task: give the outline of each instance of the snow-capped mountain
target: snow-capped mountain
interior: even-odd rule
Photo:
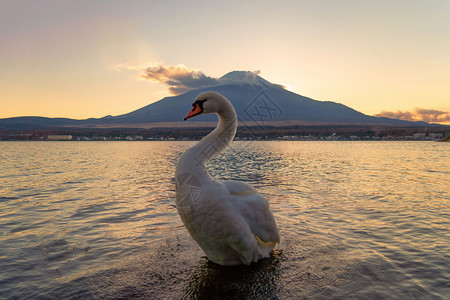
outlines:
[[[383,118],[378,118],[366,115],[344,105],[328,101],[318,101],[296,94],[285,89],[281,85],[273,84],[252,72],[238,71],[233,71],[220,78],[218,85],[190,91],[184,94],[172,97],[167,97],[135,111],[122,115],[110,118],[110,122],[135,123],[164,122],[180,122],[191,106],[194,99],[199,93],[209,90],[219,92],[230,100],[234,106],[240,121],[268,122],[277,121],[297,121],[326,124],[377,124],[386,123],[399,124],[412,122]],[[213,121],[218,119],[213,115],[198,116],[194,121]]]
[[[271,83],[253,72],[241,71],[233,71],[218,79],[216,85],[190,91],[181,95],[164,98],[132,112],[117,116],[109,116],[97,119],[76,120],[61,118],[23,117],[0,119],[0,129],[22,129],[47,128],[65,126],[111,125],[116,124],[129,124],[173,122],[182,122],[184,115],[188,112],[195,97],[201,92],[210,90],[219,92],[231,101],[237,112],[239,121],[260,123],[275,122],[280,125],[296,122],[323,124],[366,124],[405,125],[424,125],[424,122],[412,122],[394,119],[373,117],[366,115],[339,103],[328,101],[318,101],[296,94],[285,89],[280,85]],[[217,120],[216,115],[205,115],[195,118],[196,122]],[[180,127],[184,125],[180,123]]]

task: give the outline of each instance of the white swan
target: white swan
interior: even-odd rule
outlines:
[[[217,127],[208,135],[184,153],[178,163],[175,174],[176,186],[176,206],[181,219],[189,232],[205,253],[209,260],[220,265],[236,265],[243,264],[247,265],[269,255],[273,248],[280,240],[277,227],[267,201],[251,186],[243,182],[235,181],[220,181],[212,177],[207,171],[206,166],[209,160],[227,148],[235,136],[237,125],[237,115],[231,103],[223,96],[215,92],[204,92],[196,97],[191,111],[185,116],[184,120],[200,114],[217,113],[219,120]]]

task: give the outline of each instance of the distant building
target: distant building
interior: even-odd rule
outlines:
[[[415,133],[414,132],[413,137],[415,140],[420,140],[425,138],[426,134],[427,133]]]
[[[65,140],[72,140],[72,135],[48,135],[47,140],[52,141],[56,141],[60,140],[58,141]]]
[[[443,139],[444,137],[443,133],[429,133],[428,135],[432,140]]]

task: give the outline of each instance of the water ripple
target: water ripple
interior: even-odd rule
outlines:
[[[252,184],[269,200],[280,230],[281,244],[271,257],[249,267],[223,268],[208,262],[199,248],[192,240],[179,219],[175,206],[174,171],[178,158],[193,142],[0,142],[0,186],[0,295],[7,299],[103,299],[210,298],[219,295],[246,299],[353,298],[426,298],[445,299],[449,294],[450,255],[450,196],[447,188],[450,170],[448,145],[443,143],[374,142],[240,142],[214,160],[209,167],[210,173],[219,178],[241,180]]]

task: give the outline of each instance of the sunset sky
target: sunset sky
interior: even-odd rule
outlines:
[[[339,102],[368,115],[380,114],[450,124],[450,0],[394,0],[368,1],[362,0],[268,1],[136,1],[0,0],[0,117],[31,116],[85,118],[124,114],[154,102],[175,92],[166,82],[175,80],[181,74],[207,78],[216,78],[234,70],[260,71],[260,75],[271,82],[281,84],[294,92],[314,99]],[[166,72],[164,78],[152,76],[152,71]]]

